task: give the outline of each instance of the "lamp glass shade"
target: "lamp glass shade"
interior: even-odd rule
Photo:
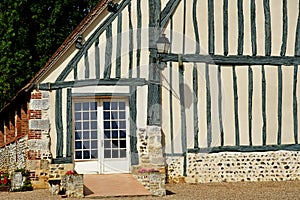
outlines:
[[[157,49],[158,53],[168,53],[170,45],[170,43],[168,39],[165,35],[166,34],[162,34],[157,41]]]

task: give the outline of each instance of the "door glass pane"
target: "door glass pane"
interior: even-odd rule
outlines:
[[[98,149],[97,136],[97,122],[98,124],[97,117],[97,102],[77,102],[75,103],[74,104],[74,112],[75,118],[74,116],[75,130],[74,144],[75,152],[75,159],[79,160],[84,159],[94,159],[98,158],[98,152],[97,154]]]
[[[126,123],[126,105],[125,101],[119,100],[113,100],[111,101],[103,102],[103,116],[104,120],[103,124],[104,130],[104,158],[126,158],[126,128],[127,130]]]

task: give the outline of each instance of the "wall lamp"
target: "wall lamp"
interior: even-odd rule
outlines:
[[[115,2],[111,1],[109,3],[108,1],[107,7],[109,12],[116,13],[118,10],[118,3],[113,3]]]
[[[162,62],[162,56],[163,54],[167,54],[169,52],[170,44],[169,40],[166,36],[166,34],[162,34],[158,39],[156,43],[159,62],[159,67],[162,71],[166,66],[166,62]]]

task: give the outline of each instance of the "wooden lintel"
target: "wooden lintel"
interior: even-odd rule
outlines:
[[[65,88],[81,87],[88,86],[98,85],[117,86],[133,86],[131,85],[139,86],[146,85],[147,83],[145,79],[141,78],[134,78],[130,79],[111,79],[107,80],[101,79],[85,80],[69,81],[58,81],[54,83],[43,83],[38,86],[40,90],[55,90]]]
[[[186,55],[182,55],[182,62],[203,63],[219,65],[230,65],[228,66],[237,65],[288,65],[292,66],[293,65],[299,65],[300,63],[300,57],[296,56],[295,57],[291,56],[259,56],[237,55],[231,55],[227,56],[219,55],[211,55],[191,54],[184,54]],[[177,62],[178,60],[178,54],[162,54],[160,55],[162,63],[163,62]]]

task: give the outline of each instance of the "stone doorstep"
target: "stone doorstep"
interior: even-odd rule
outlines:
[[[107,174],[101,175],[97,174],[93,175],[89,174],[85,174],[87,175],[84,175],[84,184],[85,196],[86,198],[109,197],[118,197],[147,196],[152,194],[147,190],[134,178],[132,174]]]

